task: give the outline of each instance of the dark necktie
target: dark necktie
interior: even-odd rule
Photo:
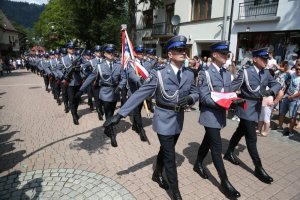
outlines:
[[[262,70],[259,70],[258,74],[260,79],[261,79],[261,76],[263,72]]]
[[[112,62],[109,63],[110,69],[111,71],[112,69]]]
[[[181,79],[181,70],[178,70],[177,75],[178,82],[180,83]]]
[[[222,67],[220,69],[220,74],[223,79],[223,71],[224,71]]]
[[[73,60],[73,56],[71,56],[71,62],[73,62],[74,58]]]

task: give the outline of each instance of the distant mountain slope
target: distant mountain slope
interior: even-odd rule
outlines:
[[[0,0],[0,9],[4,12],[8,19],[17,23],[25,27],[32,28],[34,24],[38,19],[40,15],[44,10],[45,9],[45,5],[30,4],[29,3],[21,2],[14,2],[6,0]]]

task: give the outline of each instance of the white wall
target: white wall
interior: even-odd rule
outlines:
[[[231,39],[230,41],[231,43],[230,48],[232,52],[236,52],[237,42],[237,37],[239,32],[245,32],[246,28],[248,27],[250,28],[250,32],[262,32],[277,31],[296,30],[300,30],[300,18],[299,14],[300,6],[300,1],[298,0],[279,0],[277,15],[281,19],[278,21],[273,21],[256,23],[252,22],[247,23],[239,24],[234,23],[234,20],[238,20],[239,3],[243,3],[245,1],[243,0],[236,0],[234,3],[233,21],[232,25]]]

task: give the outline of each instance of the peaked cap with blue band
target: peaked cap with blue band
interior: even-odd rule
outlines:
[[[67,49],[65,48],[61,48],[61,53],[63,54],[67,54]]]
[[[216,43],[215,43],[210,46],[210,50],[213,52],[229,53],[230,52],[229,49],[229,43],[230,45],[229,41],[221,41]]]
[[[96,45],[94,48],[94,52],[98,52],[101,51],[101,46],[100,45]]]
[[[56,53],[52,50],[50,50],[49,53],[49,55],[54,55]]]
[[[89,56],[91,56],[92,52],[91,54],[91,50],[85,50],[84,53],[84,55]]]
[[[80,49],[76,49],[75,51],[75,55],[78,56],[82,53],[81,52]]]
[[[115,46],[112,44],[107,44],[103,46],[103,51],[106,52],[114,52],[115,50]]]
[[[144,46],[142,45],[137,45],[134,49],[135,52],[138,53],[143,53],[144,51]]]
[[[168,51],[171,49],[176,48],[185,48],[186,46],[187,39],[186,37],[182,35],[177,35],[179,36],[175,36],[171,38],[167,41],[167,43],[165,47],[165,50]]]
[[[60,54],[60,50],[59,49],[55,49],[54,53],[56,54]]]
[[[260,57],[266,59],[270,58],[269,57],[269,52],[268,54],[269,49],[267,48],[261,48],[259,49],[253,50],[252,52],[252,56],[255,57]]]
[[[71,48],[71,49],[75,48],[75,46],[73,42],[71,41],[69,41],[66,46],[67,48]]]

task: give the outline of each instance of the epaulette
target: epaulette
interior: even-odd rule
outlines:
[[[241,69],[246,69],[250,67],[249,65],[244,65],[244,67],[243,65]]]

